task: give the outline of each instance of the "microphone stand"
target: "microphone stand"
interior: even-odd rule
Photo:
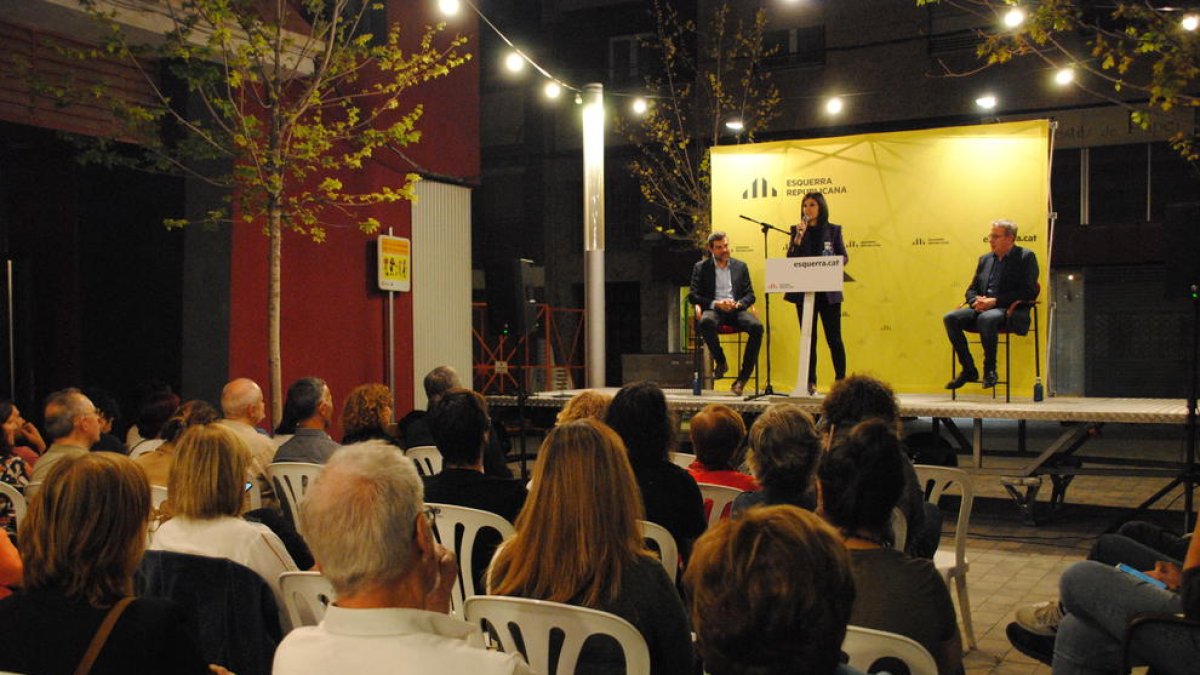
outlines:
[[[775,392],[772,383],[771,331],[771,317],[770,304],[771,294],[767,292],[764,285],[766,323],[765,327],[766,337],[766,384],[761,393],[757,393],[752,396],[744,397],[747,401],[774,396],[788,396],[784,394]],[[743,219],[759,225],[763,236],[763,247],[764,269],[768,255],[768,231],[773,230],[791,237],[789,232],[765,222],[759,221],[744,215],[738,215]]]

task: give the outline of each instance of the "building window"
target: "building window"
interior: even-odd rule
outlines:
[[[975,49],[984,41],[983,32],[988,26],[985,20],[978,15],[950,5],[941,3],[928,6],[928,52],[932,55],[946,55],[960,52],[969,51],[973,54]]]
[[[610,84],[617,86],[641,83],[647,71],[650,60],[650,49],[648,45],[653,35],[649,33],[642,33],[617,36],[609,38],[608,63]]]
[[[764,35],[764,50],[769,51],[774,50],[774,54],[763,62],[767,67],[772,69],[821,66],[825,65],[825,27],[822,25],[769,31]]]

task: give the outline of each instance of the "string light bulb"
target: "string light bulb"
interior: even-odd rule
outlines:
[[[1187,31],[1192,32],[1196,31],[1199,26],[1200,28],[1200,14],[1194,13],[1189,13],[1182,18],[1180,23],[1182,28]]]
[[[643,97],[638,97],[633,100],[631,104],[631,108],[634,113],[638,115],[646,114],[648,107],[647,101]]]
[[[442,14],[446,16],[452,16],[457,15],[461,8],[460,0],[438,0],[438,7]]]
[[[1064,87],[1074,81],[1075,77],[1075,69],[1072,67],[1064,67],[1055,72],[1054,79],[1057,84]]]
[[[1024,10],[1020,7],[1012,7],[1004,16],[1003,20],[1005,25],[1010,28],[1017,28],[1025,21],[1026,15]]]
[[[550,99],[556,99],[561,95],[562,89],[560,85],[557,82],[551,81],[545,84],[544,91],[545,96]]]
[[[520,52],[516,51],[511,51],[506,55],[504,63],[507,70],[513,73],[517,73],[522,71],[526,64],[526,60]]]
[[[828,100],[825,105],[825,109],[828,114],[835,115],[839,114],[843,110],[844,106],[843,100],[839,97],[834,96]]]
[[[744,125],[743,121],[739,118],[734,118],[726,121],[725,126],[728,129],[735,132],[739,132],[744,129]]]
[[[996,96],[992,94],[986,94],[976,99],[977,106],[985,110],[990,110],[995,108],[998,102]]]

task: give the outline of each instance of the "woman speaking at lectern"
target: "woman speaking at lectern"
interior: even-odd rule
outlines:
[[[804,196],[801,207],[801,223],[791,226],[791,237],[787,251],[787,257],[806,257],[826,255],[841,255],[844,263],[848,263],[848,255],[843,241],[842,226],[829,222],[829,210],[823,194],[811,192]],[[816,392],[816,334],[815,317],[819,315],[832,360],[836,379],[844,379],[846,372],[846,356],[841,334],[841,305],[843,301],[843,293],[839,291],[815,292],[814,323],[812,331],[808,384],[809,394]],[[804,310],[804,293],[794,292],[785,294],[784,300],[796,304],[798,320],[802,325]]]

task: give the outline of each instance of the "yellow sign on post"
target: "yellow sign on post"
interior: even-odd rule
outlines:
[[[378,284],[381,290],[388,291],[409,292],[411,288],[411,241],[407,238],[384,235],[380,235],[377,240]]]
[[[950,379],[951,351],[942,317],[960,304],[981,255],[989,251],[988,236],[992,220],[1006,217],[1019,225],[1017,244],[1036,253],[1043,295],[1048,287],[1048,223],[1049,123],[1045,120],[716,147],[712,150],[712,229],[728,231],[736,255],[749,265],[759,304],[760,320],[764,320],[764,258],[759,227],[738,217],[744,215],[785,229],[798,222],[804,193],[819,192],[827,199],[830,221],[841,226],[849,260],[845,271],[855,280],[845,284],[841,326],[849,372],[873,373],[903,392],[944,392],[943,384]],[[790,391],[794,386],[800,331],[794,304],[772,297],[772,364],[775,390]],[[1012,391],[1027,396],[1034,384],[1033,335],[1012,342]],[[834,380],[827,345],[821,338],[816,349],[819,381],[826,389]],[[768,242],[768,258],[784,257],[788,236],[771,232]],[[979,346],[971,347],[978,367],[982,358]],[[1045,355],[1047,333],[1043,329],[1039,347]],[[985,393],[976,385],[967,387],[967,393]]]

